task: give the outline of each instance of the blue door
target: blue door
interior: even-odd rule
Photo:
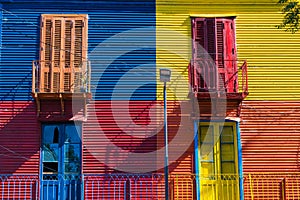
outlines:
[[[51,124],[42,124],[42,137],[41,150],[42,148],[41,161],[42,166],[41,169],[41,199],[46,200],[77,200],[81,199],[81,188],[82,184],[81,173],[81,165],[82,161],[81,150],[81,125],[70,123],[55,123]]]

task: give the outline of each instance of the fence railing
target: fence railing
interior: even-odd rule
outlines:
[[[1,200],[20,199],[38,199],[39,191],[39,180],[38,175],[0,175],[0,198]]]
[[[300,173],[251,173],[253,174],[248,174],[244,176],[244,199],[247,200],[300,200]]]
[[[90,61],[85,60],[80,62],[73,62],[72,61],[73,65],[68,64],[65,62],[45,61],[37,60],[32,62],[32,93],[90,93],[90,80],[91,78]]]
[[[240,183],[242,179],[240,179],[239,175],[235,174],[218,174],[216,175],[202,175],[199,179],[199,184],[200,186],[199,191],[199,195],[201,198],[201,200],[212,200],[216,199],[229,200],[239,200],[240,198]]]
[[[65,176],[52,175],[40,177],[37,175],[0,175],[0,200],[15,199],[26,199],[30,200],[39,199],[70,199],[74,200],[78,199],[105,200],[117,200],[164,199],[164,178],[163,174],[105,174],[101,175],[95,174],[87,174],[83,175],[63,175]],[[201,200],[239,200],[241,194],[245,200],[300,200],[300,173],[251,173],[249,174],[244,174],[242,178],[237,175],[215,175],[197,176],[190,174],[172,174],[169,178],[169,196],[171,200],[196,200],[199,195]],[[243,184],[243,189],[241,190],[241,184]]]
[[[196,93],[202,92],[223,91],[229,93],[248,93],[248,88],[247,61],[229,60],[222,60],[221,65],[219,61],[215,61],[208,59],[195,59],[189,67],[189,78],[191,83],[192,91]]]

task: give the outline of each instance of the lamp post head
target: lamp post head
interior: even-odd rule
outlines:
[[[161,68],[160,71],[160,81],[163,82],[170,82],[171,74],[171,70],[166,68]]]

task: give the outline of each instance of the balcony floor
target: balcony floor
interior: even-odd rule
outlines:
[[[248,93],[246,92],[227,93],[217,91],[215,92],[201,92],[195,93],[196,98],[197,96],[198,101],[214,99],[225,99],[235,101],[241,101],[245,98],[247,97]]]
[[[46,92],[44,93],[32,93],[33,98],[38,99],[56,99],[86,99],[84,98],[89,99],[92,97],[91,93],[85,93],[81,92],[75,93],[68,92],[70,93],[54,93]]]

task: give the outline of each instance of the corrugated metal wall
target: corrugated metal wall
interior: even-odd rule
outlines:
[[[84,158],[84,173],[107,173],[116,171],[139,172],[147,173],[152,171],[156,172],[162,169],[164,161],[164,150],[163,152],[164,142],[162,112],[161,107],[157,106],[157,102],[151,101],[131,101],[128,107],[124,106],[128,102],[120,101],[112,103],[109,101],[95,101],[89,105],[88,112],[88,118],[83,128]],[[169,160],[173,163],[170,168],[170,172],[179,173],[192,173],[192,153],[193,155],[192,144],[193,137],[192,122],[186,112],[182,113],[177,102],[168,102],[168,108],[169,114],[168,118],[169,130],[168,129],[170,142],[169,149]],[[180,131],[178,124],[181,124],[186,130]]]
[[[3,4],[3,21],[2,26],[3,36],[1,73],[3,77],[0,82],[1,96],[7,100],[30,100],[32,61],[39,59],[39,47],[40,15],[47,13],[69,13],[88,14],[89,19],[88,36],[88,51],[92,64],[92,88],[95,92],[94,99],[107,100],[112,98],[113,92],[117,94],[113,97],[121,99],[152,100],[156,99],[155,32],[155,5],[154,1],[145,1],[141,3],[120,1],[102,2],[95,3],[78,1],[78,5],[75,1],[70,5],[64,2],[31,4],[16,0],[13,4]],[[148,71],[143,70],[146,66]],[[132,94],[133,89],[137,90]],[[118,83],[118,87],[114,86]]]
[[[210,0],[206,1],[190,0],[158,0],[156,8],[157,16],[157,31],[156,35],[157,45],[157,63],[168,63],[171,68],[177,71],[183,71],[188,67],[191,56],[191,44],[190,40],[191,36],[191,17],[215,17],[236,16],[236,39],[238,59],[248,61],[249,94],[242,106],[240,127],[241,131],[243,166],[244,172],[289,172],[294,171],[299,172],[299,142],[300,134],[298,117],[299,111],[300,84],[299,80],[300,70],[300,33],[293,34],[274,27],[280,24],[283,16],[280,12],[280,6],[276,4],[277,0],[234,0],[230,1]],[[256,184],[257,191],[264,193],[262,198],[270,198],[273,194],[271,187],[264,192],[265,183],[260,182]],[[200,107],[203,117],[209,113],[209,103],[201,102]],[[233,111],[227,114],[234,116],[239,111],[229,104],[228,108]],[[167,49],[167,51],[160,51],[160,49]],[[183,85],[181,90],[185,90]]]
[[[243,14],[237,18],[237,39],[239,58],[248,60],[249,84],[249,94],[248,100],[297,100],[300,96],[300,84],[299,80],[300,68],[300,53],[298,50],[300,47],[300,34],[294,34],[273,28],[281,22],[282,15],[275,11],[273,12],[253,13],[253,12]]]
[[[137,171],[144,168],[155,169],[156,161],[156,155],[154,154],[149,158],[146,157],[141,160],[131,160],[130,157],[131,153],[145,153],[155,151],[157,144],[157,140],[155,135],[156,127],[150,129],[145,127],[150,123],[149,110],[151,107],[152,102],[130,102],[129,107],[124,106],[129,102],[122,101],[111,103],[111,101],[97,101],[89,105],[88,114],[88,119],[83,128],[83,143],[84,147],[83,164],[83,169],[84,173],[110,173],[115,171],[114,168],[121,169],[131,164],[132,169],[135,165]],[[119,171],[126,171],[125,169]],[[149,139],[144,140],[146,137]]]
[[[297,100],[300,96],[300,83],[298,77],[300,73],[299,67],[300,61],[300,53],[298,50],[300,47],[300,34],[292,34],[276,28],[275,26],[280,24],[283,16],[280,12],[280,6],[277,5],[275,0],[251,1],[252,0],[216,1],[197,1],[193,0],[185,1],[179,1],[158,0],[156,8],[157,14],[157,63],[169,63],[171,68],[176,68],[177,71],[184,70],[188,65],[190,54],[191,16],[208,17],[236,16],[236,33],[238,60],[248,60],[249,86],[249,93],[248,100]],[[160,48],[169,50],[166,52],[159,51]],[[173,37],[177,34],[177,37]]]
[[[299,121],[300,109],[300,101],[294,101],[285,102],[277,101],[266,101],[262,102],[258,101],[246,101],[243,103],[241,115],[242,120],[240,125],[241,127],[241,134],[243,150],[243,167],[245,172],[286,171],[299,171],[300,167],[299,163],[300,155],[300,125]]]
[[[88,52],[92,67],[92,82],[93,98],[101,107],[98,114],[105,116],[111,108],[110,100],[116,101],[123,100],[138,107],[133,111],[134,115],[147,119],[140,126],[147,125],[149,119],[143,115],[143,111],[150,101],[156,100],[156,76],[155,53],[155,0],[146,0],[142,2],[114,1],[75,1],[71,3],[63,1],[38,1],[22,1],[16,0],[12,3],[3,3],[2,40],[0,74],[0,100],[3,104],[4,120],[0,130],[1,138],[1,143],[7,151],[17,151],[17,155],[30,160],[21,160],[14,163],[11,158],[6,158],[4,154],[0,156],[0,164],[5,167],[0,173],[11,173],[15,172],[32,173],[38,173],[40,143],[39,139],[41,134],[39,129],[35,104],[31,96],[31,85],[32,61],[39,59],[40,14],[55,13],[88,14],[89,19],[88,36]],[[50,121],[70,120],[72,116],[61,117],[60,102],[43,102],[42,103],[42,112],[38,119]],[[84,154],[84,169],[84,173],[101,173],[106,171],[97,170],[102,160],[93,163],[88,154]],[[140,145],[139,151],[149,151],[156,147],[156,139],[150,137],[146,147],[141,139],[131,144]],[[101,120],[109,120],[104,123],[110,130],[108,135],[113,135],[118,127],[110,118],[109,114]],[[98,127],[93,127],[93,121],[88,121],[84,126],[87,131],[87,137],[83,131],[83,138],[90,138],[90,132],[99,132]],[[87,149],[97,154],[97,146],[105,145],[100,141]],[[22,148],[31,150],[19,152],[19,145],[20,134],[24,136]],[[127,139],[128,142],[118,141],[122,147],[130,149],[131,142]],[[16,116],[12,111],[11,104],[15,105],[18,112]],[[71,108],[70,103],[66,102],[66,109],[70,114]],[[19,107],[24,101],[28,102],[24,110]],[[130,116],[125,116],[123,124],[129,123]],[[140,103],[135,103],[134,100],[145,101]],[[112,160],[108,162],[114,162],[114,158],[106,157]],[[86,144],[91,144],[89,139]],[[112,127],[106,124],[112,123]],[[107,154],[113,153],[108,150]],[[33,157],[28,156],[31,152]],[[10,121],[15,123],[6,123]]]
[[[13,101],[11,102],[0,102],[0,138],[0,164],[1,162],[0,174],[24,173],[33,174],[39,172],[39,157],[40,143],[39,124],[36,118],[36,114],[34,102]]]
[[[74,4],[66,8],[64,3],[58,1],[56,5],[44,3],[28,4],[17,0],[14,4],[4,4],[3,39],[1,74],[6,77],[0,81],[2,100],[32,100],[30,95],[31,85],[31,60],[38,59],[39,49],[39,18],[41,13],[88,13],[89,19],[89,55],[92,66],[92,86],[94,102],[89,105],[88,120],[83,125],[84,165],[84,173],[98,173],[113,172],[113,168],[120,164],[131,163],[131,159],[118,153],[114,148],[106,143],[111,142],[128,153],[132,152],[139,153],[151,152],[163,146],[163,137],[161,124],[162,102],[158,102],[159,106],[155,108],[157,104],[156,99],[162,99],[162,87],[160,92],[156,92],[157,71],[156,67],[155,30],[155,5],[154,1],[135,2],[115,1],[93,4],[91,2]],[[186,152],[176,153],[170,159],[177,160],[172,166],[171,171],[192,173],[192,148]],[[182,80],[187,81],[187,67],[177,73],[174,71],[170,85],[172,93],[169,98],[173,95],[178,100],[178,95],[186,99],[189,85],[185,84],[185,90],[178,92],[178,88],[182,85]],[[59,102],[43,102],[41,115],[39,119],[50,121],[71,119],[66,117],[60,117]],[[178,123],[189,115],[183,117],[177,102],[168,102],[170,109],[169,113],[170,133],[170,138],[175,136],[179,127]],[[158,157],[162,160],[162,155],[154,154],[150,158],[145,157],[140,163],[135,163],[136,172],[143,168],[156,171]],[[188,135],[193,137],[193,131],[188,129],[193,127],[192,122],[186,129]],[[184,142],[184,138],[179,145],[189,147],[192,141]],[[120,121],[116,121],[113,115],[116,108]],[[177,152],[179,146],[174,145],[172,151]],[[105,134],[98,138],[97,137],[102,130]],[[149,109],[152,109],[151,114],[160,116],[149,116]],[[40,138],[40,132],[36,131],[36,136]],[[148,133],[149,125],[152,130]]]
[[[162,102],[158,102],[159,107],[155,107],[157,98],[162,98],[162,87],[160,92],[156,92],[157,72],[155,62],[155,5],[153,1],[142,2],[144,3],[112,1],[108,3],[98,2],[97,4],[81,3],[66,8],[64,3],[58,1],[56,5],[44,3],[31,5],[16,2],[16,3],[4,5],[3,40],[1,74],[6,77],[0,80],[2,101],[12,101],[31,100],[31,61],[39,58],[39,33],[40,25],[39,18],[41,13],[88,13],[89,19],[89,56],[91,60],[92,74],[92,86],[94,102],[89,105],[88,118],[83,127],[84,162],[83,173],[103,173],[114,172],[113,168],[133,162],[127,155],[131,152],[139,153],[154,152],[150,157],[146,157],[134,164],[137,172],[141,169],[157,170],[157,162],[163,163],[162,156],[155,153],[156,148],[164,147],[161,122],[162,112]],[[47,102],[43,101],[39,119],[49,121],[68,120],[72,117],[60,117],[60,101]],[[192,148],[188,152],[184,152],[172,160],[177,160],[172,166],[171,171],[192,173]],[[181,116],[177,103],[169,102],[170,110],[170,139],[176,135]],[[172,87],[176,90],[180,83],[173,73]],[[125,156],[119,153],[115,148],[120,148],[125,151]],[[41,133],[37,130],[34,134],[39,138]],[[66,109],[70,111],[70,105],[66,101]],[[28,123],[32,120],[37,120],[33,114]],[[185,90],[184,94],[186,99],[189,90]],[[178,146],[173,146],[173,152],[177,151]],[[40,143],[36,143],[34,148],[39,148]],[[117,121],[114,114],[120,115]],[[98,138],[101,131],[105,134]],[[117,145],[112,147],[109,142]],[[193,131],[187,131],[192,135]],[[12,139],[17,135],[11,135]],[[191,144],[180,144],[186,146]],[[85,8],[89,8],[88,12]]]
[[[32,172],[37,173],[39,140],[40,134],[31,95],[31,61],[39,58],[39,16],[43,13],[89,13],[89,51],[92,62],[93,87],[95,103],[90,104],[88,118],[84,126],[84,162],[86,166],[83,172],[90,173],[111,172],[112,170],[98,163],[115,156],[115,149],[106,150],[107,155],[103,157],[99,143],[95,143],[94,137],[100,130],[97,124],[101,124],[112,142],[117,136],[116,145],[128,151],[144,152],[153,151],[163,141],[153,137],[145,141],[140,138],[134,139],[123,133],[112,117],[110,100],[116,101],[121,108],[124,104],[117,101],[130,101],[130,115],[120,115],[125,121],[120,124],[127,125],[126,117],[143,117],[133,123],[146,127],[150,123],[148,110],[156,99],[162,100],[162,87],[156,85],[158,80],[158,68],[167,67],[173,70],[172,80],[169,85],[168,98],[175,100],[186,100],[188,92],[188,67],[191,56],[191,16],[237,16],[236,23],[238,59],[248,59],[249,71],[249,96],[243,104],[241,130],[245,171],[272,170],[298,170],[298,146],[297,109],[300,102],[285,100],[297,100],[300,96],[300,82],[298,81],[300,61],[300,35],[287,33],[275,28],[282,16],[274,0],[253,1],[247,0],[236,0],[228,2],[218,1],[180,1],[158,0],[155,5],[155,1],[131,2],[121,1],[99,2],[88,1],[88,2],[79,1],[66,7],[64,2],[50,3],[32,3],[21,1],[5,4],[3,12],[0,78],[0,89],[1,107],[4,118],[1,130],[1,143],[3,135],[5,144],[10,145],[8,149],[17,152],[15,140],[20,139],[18,134],[22,132],[31,137],[26,137],[28,151],[22,152],[22,156],[30,159],[13,166],[10,160],[1,155],[1,160],[13,171]],[[188,151],[173,169],[177,172],[192,172],[192,154]],[[136,36],[141,41],[137,44],[120,43],[120,40],[130,38]],[[174,123],[170,122],[175,134],[178,128],[177,113],[172,110],[170,116],[174,115]],[[113,36],[124,31],[128,33],[118,38]],[[139,128],[134,134],[144,133],[145,129]],[[187,135],[192,135],[193,130],[186,130]],[[154,165],[147,160],[139,166],[147,164]],[[16,104],[17,112],[10,106]],[[101,41],[104,45],[95,49]],[[26,99],[29,103],[22,104]],[[124,156],[118,161],[123,162]]]

